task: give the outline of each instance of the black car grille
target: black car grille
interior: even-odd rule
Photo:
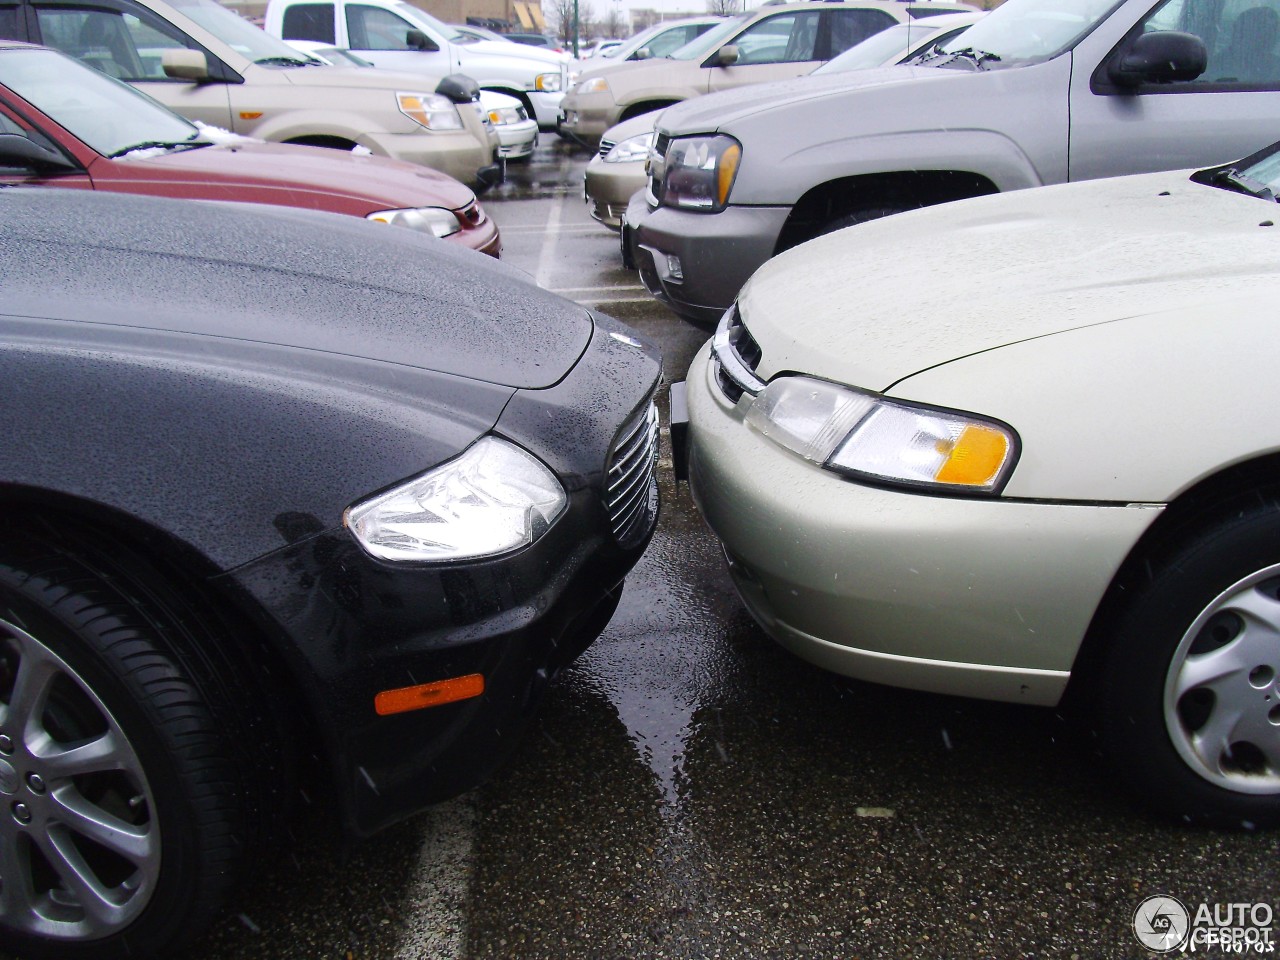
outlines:
[[[614,141],[602,138],[599,145],[598,154],[601,158],[604,158],[616,144]]]
[[[607,466],[605,500],[614,537],[622,547],[634,546],[644,538],[656,518],[658,506],[658,492],[656,474],[659,429],[657,406],[651,402],[643,413],[622,429]]]

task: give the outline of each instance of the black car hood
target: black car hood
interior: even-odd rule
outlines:
[[[583,354],[594,325],[586,310],[538,288],[528,277],[474,252],[413,231],[336,215],[256,205],[220,204],[101,194],[87,197],[77,190],[0,188],[0,310],[17,315],[148,328],[326,352],[415,367],[517,388],[542,388],[558,382]]]

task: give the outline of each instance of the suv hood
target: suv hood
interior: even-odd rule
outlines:
[[[377,69],[360,70],[335,66],[312,65],[301,67],[292,67],[279,72],[289,83],[306,87],[330,87],[413,92],[433,92],[442,77],[420,73],[414,73]]]
[[[350,217],[275,207],[208,203],[25,187],[0,190],[0,287],[5,290],[0,312],[18,316],[169,331],[252,344],[259,343],[427,370],[514,388],[542,388],[555,384],[574,366],[589,342],[595,324],[585,309],[537,288],[527,277],[482,255],[406,229],[378,225]],[[373,380],[394,375],[391,370],[369,374]],[[297,300],[305,292],[305,311]]]
[[[288,193],[278,201],[291,206],[329,207],[334,198],[345,198],[361,217],[376,210],[429,206],[458,210],[475,200],[471,189],[441,172],[416,164],[334,150],[270,143],[241,137],[236,143],[169,152],[158,156],[116,161],[152,170],[167,182],[183,181],[191,185],[192,194],[203,193],[205,200],[227,195],[227,188],[241,185]],[[315,201],[309,204],[298,199],[314,195]]]
[[[924,82],[955,82],[975,75],[966,71],[925,67],[892,66],[837,74],[796,77],[788,80],[757,84],[709,94],[672,105],[663,116],[659,131],[674,136],[714,132],[729,128],[737,121],[778,111],[785,111],[801,102],[854,92]],[[656,65],[665,61],[651,61]]]
[[[1186,170],[1062,185],[945,204],[852,227],[801,245],[766,263],[745,286],[739,298],[741,315],[763,354],[757,373],[766,380],[780,372],[795,371],[882,392],[910,375],[974,354],[1078,328],[1155,314],[1219,295],[1228,280],[1234,293],[1280,292],[1276,228],[1268,226],[1280,213],[1275,203],[1195,183]]]

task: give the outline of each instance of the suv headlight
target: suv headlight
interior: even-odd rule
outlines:
[[[494,436],[484,436],[455,459],[347,510],[343,521],[363,548],[377,558],[392,561],[453,561],[496,556],[529,545],[543,535],[566,508],[568,499],[561,484],[546,466],[522,448]]]
[[[535,78],[534,89],[538,91],[547,92],[559,92],[562,88],[562,78],[560,72],[541,74]]]
[[[384,210],[368,214],[366,219],[376,222],[405,227],[422,232],[430,233],[437,237],[444,238],[460,231],[461,224],[453,212],[440,207]]]
[[[948,492],[992,494],[1002,489],[1017,459],[1017,436],[1008,425],[966,413],[901,402],[808,377],[785,375],[768,384],[754,400],[746,416],[747,423],[783,447],[830,470],[869,480]]]
[[[432,93],[409,93],[401,92],[396,94],[400,112],[425,128],[434,131],[463,129],[463,122],[455,104],[443,95]]]
[[[655,136],[653,131],[628,138],[615,144],[603,158],[603,162],[611,163],[641,161],[646,160]]]
[[[596,77],[584,80],[577,84],[573,92],[577,94],[581,94],[608,93],[610,89],[606,78],[602,77]]]
[[[726,204],[738,170],[742,152],[741,146],[737,140],[726,135],[672,139],[666,151],[662,199],[664,205],[706,212],[719,212]]]

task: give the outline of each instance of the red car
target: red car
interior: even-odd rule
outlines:
[[[502,248],[499,233],[468,187],[446,175],[419,165],[313,147],[264,143],[188,122],[144,94],[55,50],[0,39],[0,184],[34,184],[195,199],[265,203],[345,214],[407,227],[498,257]]]

